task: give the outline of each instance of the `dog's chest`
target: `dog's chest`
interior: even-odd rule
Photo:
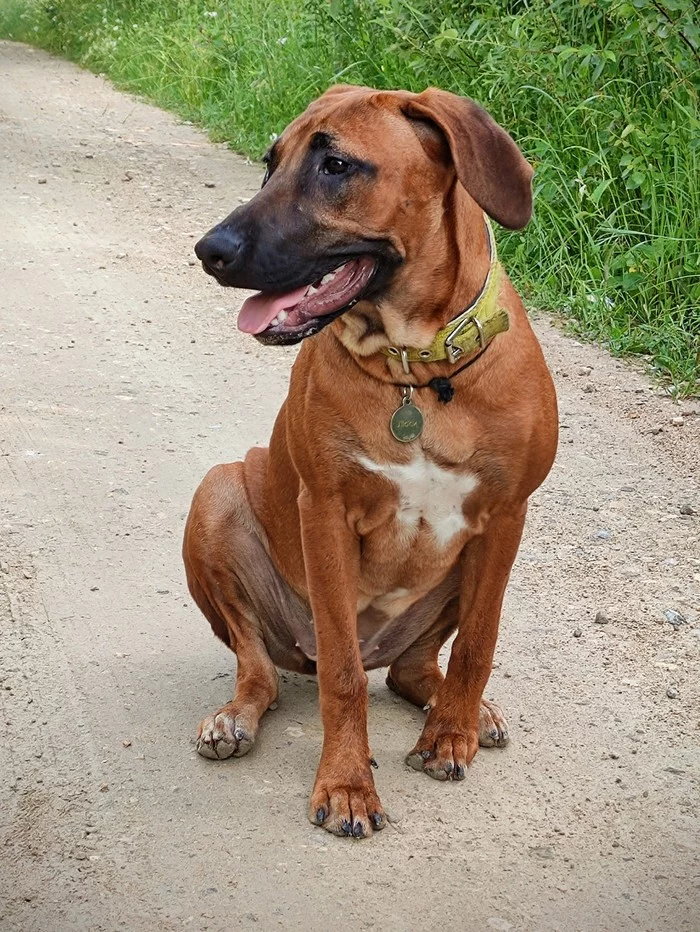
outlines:
[[[395,514],[395,518],[401,543],[412,543],[422,532],[429,534],[438,548],[443,549],[449,546],[457,536],[469,530],[464,512],[464,501],[478,486],[478,479],[470,473],[438,465],[419,451],[409,462],[401,464],[379,464],[366,457],[360,457],[360,463],[367,471],[381,476],[396,489],[398,501]]]

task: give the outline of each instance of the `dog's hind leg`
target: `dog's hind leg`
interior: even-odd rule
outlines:
[[[447,604],[434,624],[391,664],[386,679],[387,686],[404,699],[428,711],[434,706],[438,690],[444,680],[444,676],[438,664],[438,659],[441,648],[458,626],[458,599],[454,599]],[[509,739],[507,722],[502,711],[498,705],[482,698],[479,719],[479,744],[483,747],[505,747]]]
[[[197,751],[210,759],[222,759],[232,756],[242,756],[252,747],[257,733],[259,721],[266,710],[277,702],[279,675],[268,654],[262,637],[253,621],[245,616],[236,603],[235,597],[228,601],[219,601],[215,604],[196,579],[190,579],[190,592],[217,634],[237,655],[237,674],[234,698],[216,712],[208,716],[199,724],[197,736]]]
[[[386,679],[387,687],[411,703],[422,708],[431,708],[438,689],[444,680],[444,676],[438,664],[438,657],[442,646],[458,627],[458,597],[448,602],[434,623],[398,657],[391,664]]]
[[[237,656],[237,672],[234,699],[199,723],[197,735],[197,751],[203,756],[213,759],[242,756],[250,750],[256,738],[259,722],[266,710],[274,706],[277,700],[279,680],[278,673],[267,652],[263,639],[252,622],[233,603],[212,606],[204,593],[195,585],[192,589],[193,595],[205,615],[212,621],[213,613],[217,616],[211,627],[224,626],[228,634],[228,643]]]
[[[254,613],[241,579],[246,577],[250,561],[260,563],[260,551],[264,552],[251,524],[240,463],[216,468],[209,473],[195,495],[186,527],[183,553],[190,592],[217,636],[233,650],[237,657],[237,676],[235,694],[232,700],[199,724],[196,750],[205,757],[220,759],[244,754],[253,746],[262,714],[277,702],[279,677],[264,640],[262,624]]]

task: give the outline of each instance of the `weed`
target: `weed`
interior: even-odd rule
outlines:
[[[533,304],[563,313],[582,336],[603,341],[613,352],[645,355],[678,394],[696,391],[700,375],[700,57],[697,14],[693,0],[347,0],[51,0],[0,0],[0,33],[61,52],[129,89],[206,126],[214,138],[258,158],[273,136],[329,84],[339,81],[420,91],[430,83],[477,99],[511,132],[536,168],[536,215],[526,234],[501,234],[501,251],[518,283]]]

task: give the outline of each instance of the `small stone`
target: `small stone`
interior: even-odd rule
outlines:
[[[695,510],[689,503],[685,503],[680,506],[680,514],[690,516],[697,514]]]
[[[208,182],[204,182],[204,187],[212,189],[216,187],[216,186],[215,182],[207,181]]]
[[[612,537],[612,532],[607,529],[598,529],[593,536],[594,536],[594,539],[604,540],[608,540]]]
[[[598,611],[593,622],[600,625],[604,625],[609,623],[609,619],[603,613]]]
[[[554,852],[551,846],[538,846],[530,848],[531,855],[544,860],[551,860],[555,858]]]
[[[99,790],[101,792],[107,792],[109,789],[109,785],[105,783],[104,783],[100,785]]]
[[[582,635],[582,629],[578,628],[575,628],[573,632],[573,636],[576,638],[580,638]]]
[[[676,417],[671,418],[671,424],[674,426],[683,426],[684,424],[684,419],[681,415]]]
[[[586,393],[592,393],[596,391],[596,386],[592,383],[587,383],[583,388],[583,392]]]
[[[32,575],[29,571],[25,570],[23,573],[24,578],[28,580],[32,579]]]
[[[577,369],[577,375],[582,376],[589,376],[593,368],[589,366],[582,366]]]
[[[130,182],[133,178],[133,172],[127,170],[125,172],[122,180],[125,181]]]
[[[686,623],[686,618],[679,612],[673,609],[669,609],[664,612],[664,616],[669,623],[675,628],[677,628]]]
[[[675,699],[679,698],[679,693],[678,689],[674,686],[669,686],[666,691],[667,697],[671,699]]]
[[[131,747],[132,743],[130,739],[126,739],[122,741],[122,746],[125,748]]]
[[[47,183],[47,179],[45,178],[39,178],[37,183],[41,185],[45,184]]]
[[[4,561],[0,561],[0,570],[4,573],[9,573],[9,565]]]
[[[127,257],[127,254],[122,252],[116,254],[115,258],[119,259],[123,259]]]

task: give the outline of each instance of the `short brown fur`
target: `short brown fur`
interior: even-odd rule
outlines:
[[[305,194],[297,184],[301,161],[314,131],[334,134],[346,151],[377,166],[376,175],[360,182],[340,204],[305,204],[330,237],[357,232],[389,238],[402,260],[383,295],[362,302],[302,345],[268,449],[251,449],[243,463],[214,467],[195,494],[185,534],[184,556],[191,593],[217,634],[239,657],[235,699],[200,724],[200,748],[211,757],[244,753],[255,740],[259,719],[278,698],[277,666],[318,675],[324,736],[321,758],[309,808],[310,819],[337,834],[364,836],[386,824],[374,786],[367,726],[367,668],[389,666],[388,684],[409,701],[430,707],[423,731],[407,761],[438,779],[462,779],[480,744],[504,744],[507,730],[500,709],[481,700],[492,666],[503,596],[522,533],[528,498],[549,473],[557,443],[556,401],[550,376],[519,296],[504,275],[499,304],[509,312],[510,329],[496,337],[485,354],[456,379],[454,401],[444,406],[428,389],[418,392],[426,426],[420,440],[402,446],[390,434],[387,421],[401,399],[394,382],[421,384],[454,371],[448,362],[413,365],[409,376],[379,351],[388,345],[423,347],[479,293],[490,264],[482,210],[512,228],[524,226],[531,212],[531,170],[512,141],[475,103],[432,89],[420,95],[343,87],[331,89],[286,129],[276,148],[276,169],[250,209],[269,212],[269,220]],[[402,523],[399,489],[366,462],[399,467],[422,461],[453,475],[473,476],[475,486],[462,503],[463,527],[442,544],[423,520],[410,536]],[[445,677],[436,663],[441,645],[457,631]]]

